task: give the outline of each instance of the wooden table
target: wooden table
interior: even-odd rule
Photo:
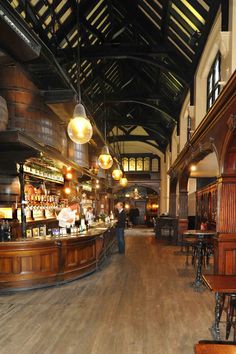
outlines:
[[[183,233],[186,236],[194,236],[196,237],[198,241],[197,248],[197,270],[195,280],[192,285],[197,290],[202,284],[202,255],[204,243],[204,240],[207,238],[215,236],[215,232],[214,231],[206,230],[188,230]]]
[[[197,344],[195,347],[195,353],[198,354],[236,354],[236,345],[218,344]]]
[[[219,329],[220,317],[222,310],[222,299],[223,295],[235,295],[236,297],[236,276],[228,275],[203,275],[203,280],[208,288],[213,292],[215,293],[215,319],[212,328],[213,333],[216,340],[220,340],[220,331]]]

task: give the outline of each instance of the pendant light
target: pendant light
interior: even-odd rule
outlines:
[[[119,182],[120,186],[125,187],[127,186],[128,182],[128,180],[125,176],[125,175],[121,178],[120,178]],[[124,153],[124,139],[123,141],[123,155]]]
[[[128,181],[126,177],[122,177],[121,179],[120,177],[119,183],[122,187],[126,187],[128,183]]]
[[[104,126],[104,130],[105,146],[104,146],[100,155],[98,158],[98,165],[103,169],[110,169],[113,164],[113,159],[111,155],[110,154],[108,146],[106,144],[106,118],[107,110],[105,105],[105,113]],[[104,106],[105,104],[105,69],[104,71]]]
[[[77,95],[78,93],[77,99],[77,103],[74,110],[73,117],[70,121],[68,125],[67,130],[69,136],[72,141],[78,144],[84,144],[88,142],[91,138],[93,133],[93,129],[91,123],[86,115],[85,109],[81,102],[81,98],[80,77],[80,47],[79,24],[79,0],[78,0],[77,5],[77,33],[78,37],[77,54]]]
[[[117,163],[117,168],[116,168],[112,171],[112,175],[113,179],[117,181],[121,179],[123,177],[123,173],[121,169],[120,168],[119,163]]]
[[[123,173],[121,169],[120,170],[120,166],[118,161],[115,157],[114,159],[116,162],[117,167],[113,169],[112,174],[112,178],[117,181],[118,181],[123,177]],[[117,154],[119,154],[119,145],[117,140]],[[117,132],[116,134],[118,138],[118,126],[115,128],[117,128]],[[114,147],[115,149],[115,144]]]
[[[107,145],[106,144],[103,148],[101,153],[99,157],[98,158],[98,165],[103,169],[107,169],[111,168],[112,164],[113,164],[113,160],[111,155],[110,154],[109,149]]]

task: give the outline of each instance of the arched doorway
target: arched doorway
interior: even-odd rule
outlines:
[[[126,212],[129,217],[130,223],[135,226],[138,225],[142,225],[153,226],[153,218],[158,215],[159,203],[159,193],[150,187],[142,186],[134,184],[122,189],[117,190],[114,196],[115,201],[124,201],[125,205]]]

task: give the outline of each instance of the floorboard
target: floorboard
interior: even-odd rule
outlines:
[[[214,314],[214,295],[207,291],[196,293],[189,285],[194,277],[194,271],[190,265],[187,269],[184,264],[185,257],[178,252],[179,246],[166,245],[163,241],[157,241],[151,229],[138,229],[126,230],[126,255],[114,254],[102,270],[78,281],[73,282],[59,287],[0,296],[0,354],[189,354],[194,353],[193,346],[201,339],[211,339],[210,328]]]

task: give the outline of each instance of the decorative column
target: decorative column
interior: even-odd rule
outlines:
[[[221,274],[232,275],[236,275],[236,168],[235,170],[236,162],[236,114],[231,114],[227,121],[228,131],[224,140],[221,159],[223,174],[218,178],[217,191],[217,216],[216,225],[217,237],[215,241],[214,248],[215,272]]]

